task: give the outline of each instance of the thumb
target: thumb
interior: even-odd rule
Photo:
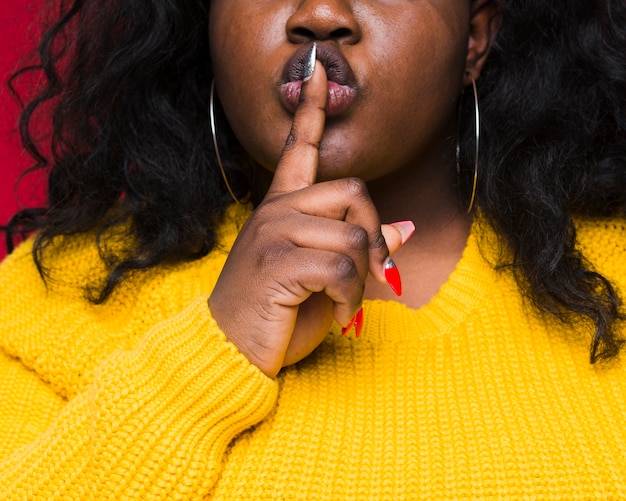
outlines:
[[[381,231],[385,239],[390,255],[391,255],[401,247],[413,234],[415,230],[414,224],[410,221],[402,221],[389,224],[383,224],[381,227]]]

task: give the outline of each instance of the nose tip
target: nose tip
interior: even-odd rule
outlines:
[[[360,27],[349,2],[342,0],[306,0],[300,4],[289,18],[286,27],[288,38],[295,43],[301,43],[313,40],[334,40],[340,43],[351,44],[356,43],[360,38]]]

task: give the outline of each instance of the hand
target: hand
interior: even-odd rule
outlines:
[[[367,192],[364,182],[353,177],[315,184],[319,157],[319,147],[324,130],[327,93],[327,78],[322,64],[317,60],[312,77],[303,87],[301,103],[294,116],[292,127],[267,195],[243,227],[233,247],[209,301],[213,317],[231,342],[269,377],[274,377],[282,367],[297,362],[311,353],[327,335],[334,319],[343,326],[347,326],[361,305],[365,281],[369,272],[379,281],[385,282],[383,267],[390,249],[395,250],[401,245],[402,235],[396,228],[387,225],[381,228],[377,212]]]

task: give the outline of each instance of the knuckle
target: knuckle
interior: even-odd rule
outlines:
[[[287,152],[287,151],[291,150],[296,143],[298,135],[297,133],[297,129],[295,123],[292,125],[286,140],[283,148],[283,152]]]
[[[269,235],[277,236],[277,228],[285,227],[290,216],[288,209],[285,203],[285,195],[281,194],[265,200],[256,208],[249,220],[256,227],[256,235],[261,238],[267,237]]]
[[[354,197],[369,197],[367,187],[365,183],[362,179],[354,177],[344,179],[345,186],[350,195]]]
[[[367,250],[369,246],[369,238],[366,230],[359,226],[353,225],[347,230],[346,235],[346,243],[348,248],[358,250],[360,251]]]
[[[290,149],[293,144],[294,144],[296,140],[295,135],[293,129],[292,129],[288,135],[284,146],[284,150],[286,150]]]
[[[269,221],[272,221],[276,216],[276,207],[278,204],[278,200],[274,198],[269,200],[264,200],[254,211],[250,219],[256,222],[261,222],[261,224],[265,224]]]
[[[306,138],[303,138],[301,141],[302,144],[309,148],[313,148],[314,149],[319,150],[320,146],[320,141],[313,141]]]
[[[355,263],[349,256],[343,255],[338,255],[332,264],[332,267],[337,278],[342,282],[351,282],[358,278],[358,271]]]
[[[307,137],[306,128],[302,133],[299,129],[298,125],[294,122],[291,128],[283,147],[283,153],[287,153],[304,148],[310,148],[319,149],[320,145],[320,140],[312,140]]]
[[[287,245],[277,243],[273,241],[271,241],[258,247],[256,268],[265,274],[267,270],[275,270],[280,268],[280,264],[286,261],[289,250]]]
[[[377,231],[369,245],[370,250],[374,251],[383,249],[387,251],[387,245],[384,237],[381,231]]]

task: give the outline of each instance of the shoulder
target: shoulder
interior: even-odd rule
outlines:
[[[99,237],[92,231],[68,236],[57,237],[43,250],[42,263],[46,277],[45,290],[60,291],[79,290],[82,297],[85,287],[94,285],[110,271],[102,257],[102,250],[119,250],[123,253],[131,237],[124,227],[115,227]],[[16,289],[23,286],[28,289],[35,287],[37,282],[43,282],[33,258],[33,247],[35,239],[31,237],[22,244],[0,264],[0,290]],[[226,210],[217,232],[218,244],[203,262],[211,261],[221,262],[229,251],[241,228],[250,214],[250,207],[232,206]],[[160,265],[141,273],[134,274],[129,282],[135,282],[139,275],[154,276],[161,276],[174,272],[179,268],[188,269],[190,264],[182,263],[178,265]]]
[[[20,246],[0,264],[0,325],[1,337],[6,334],[3,323],[10,319],[25,319],[25,312],[29,312],[28,316],[57,318],[66,314],[74,316],[83,311],[85,317],[107,319],[123,322],[131,317],[141,316],[139,304],[166,316],[178,311],[199,294],[210,294],[238,232],[249,212],[242,209],[235,209],[226,213],[219,231],[219,243],[206,257],[197,260],[172,264],[163,264],[141,271],[133,272],[125,278],[102,305],[96,305],[86,300],[86,292],[91,287],[99,287],[110,271],[103,261],[98,244],[110,247],[119,243],[119,238],[103,239],[98,240],[93,232],[57,238],[44,250],[43,261],[45,280],[39,273],[32,254],[34,239],[29,239]]]
[[[220,232],[220,244],[207,256],[193,261],[161,265],[129,275],[103,304],[95,305],[85,298],[85,288],[98,283],[108,272],[100,256],[96,235],[89,233],[59,238],[45,249],[44,264],[47,274],[46,280],[42,280],[32,255],[33,239],[26,241],[0,264],[0,351],[21,360],[23,364],[54,383],[55,387],[64,394],[74,394],[77,381],[83,381],[83,376],[91,374],[94,361],[101,360],[115,349],[132,347],[155,324],[176,315],[200,298],[200,302],[210,293],[227,257],[228,251],[243,221],[236,217],[226,217]],[[63,369],[58,375],[51,374],[39,362],[52,360]],[[100,243],[114,245],[115,239]]]

